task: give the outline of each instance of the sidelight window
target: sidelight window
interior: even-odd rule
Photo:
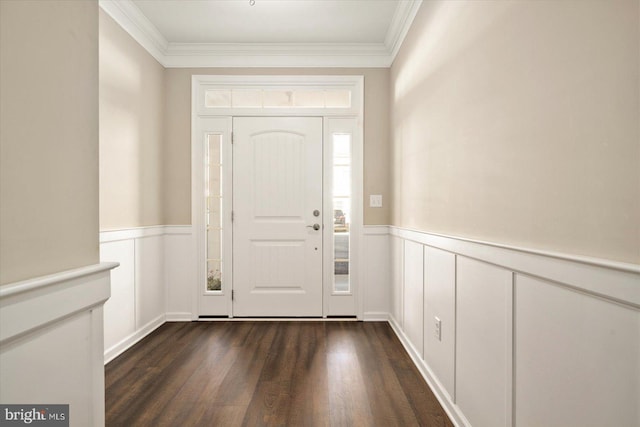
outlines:
[[[222,173],[223,166],[222,161],[222,136],[218,134],[209,134],[206,139],[205,146],[205,180],[206,254],[206,264],[207,272],[206,291],[221,291],[223,276],[223,255],[222,247],[223,237],[222,214],[223,210]]]
[[[334,279],[333,292],[351,292],[350,275],[350,230],[352,209],[351,176],[352,143],[350,134],[332,134],[333,154],[333,215],[334,273]]]

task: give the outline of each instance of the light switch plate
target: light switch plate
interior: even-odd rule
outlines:
[[[382,207],[382,195],[370,195],[370,207]]]

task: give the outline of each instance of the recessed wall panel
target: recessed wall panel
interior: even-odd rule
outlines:
[[[400,327],[403,327],[403,273],[404,267],[403,260],[404,240],[397,237],[390,237],[391,249],[391,275],[392,279],[391,283],[392,287],[391,292],[391,314]]]
[[[424,253],[424,359],[446,390],[450,397],[454,398],[454,371],[455,349],[455,254],[426,246],[425,245]],[[436,317],[440,322],[440,330],[438,335],[436,328]]]
[[[518,275],[516,279],[515,298],[515,315],[516,423],[518,427],[553,426],[639,426],[640,420],[640,311],[552,284],[539,279]]]
[[[120,265],[111,271],[111,295],[104,305],[104,341],[105,349],[110,349],[124,338],[135,332],[136,328],[135,319],[135,277],[134,240],[122,240],[100,244],[100,258],[102,262],[118,262]]]
[[[404,329],[411,342],[420,356],[423,357],[423,310],[424,306],[423,279],[423,245],[412,241],[405,241],[404,246]]]
[[[162,236],[153,236],[136,239],[135,243],[136,289],[136,328],[138,329],[146,325],[150,322],[165,314],[166,310],[166,293],[164,271],[164,255],[163,240]]]
[[[509,425],[511,414],[510,400],[511,388],[511,377],[509,373],[511,348],[511,319],[507,317],[511,307],[512,272],[486,263],[459,256],[457,260],[456,379],[456,403],[474,427],[495,427]]]

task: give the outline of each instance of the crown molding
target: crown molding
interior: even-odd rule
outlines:
[[[416,0],[418,1],[400,2],[393,17],[385,39],[385,45],[390,53],[391,60],[388,66],[390,66],[398,53],[405,38],[422,3],[422,0]]]
[[[128,33],[162,65],[167,68],[208,67],[360,67],[383,68],[390,67],[423,0],[400,1],[383,43],[353,43],[349,44],[333,43],[326,44],[270,43],[172,43],[166,40],[154,25],[131,0],[99,0],[100,7]]]
[[[133,2],[129,0],[99,0],[99,6],[142,46],[146,50],[159,62],[164,65],[165,54],[169,45],[169,43],[157,29],[153,23],[147,18]]]

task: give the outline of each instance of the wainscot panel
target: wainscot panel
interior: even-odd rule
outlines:
[[[549,282],[525,276],[517,275],[514,307],[515,319],[515,374],[516,424],[520,427],[547,425],[610,426],[640,426],[639,410],[640,360],[640,314],[638,310]]]
[[[384,226],[366,226],[363,228],[362,263],[361,269],[362,273],[361,287],[364,293],[364,320],[375,321],[388,320],[388,314],[390,310],[389,299],[390,266],[389,259],[389,242],[388,227]]]
[[[424,360],[432,368],[434,373],[443,385],[450,399],[454,400],[454,379],[455,337],[456,325],[455,321],[456,293],[456,256],[448,252],[425,246],[424,252]]]
[[[72,425],[104,426],[103,305],[109,296],[109,270],[116,267],[118,263],[102,263],[3,286],[0,290],[0,380],[0,404],[38,405],[47,404],[68,404]]]
[[[456,270],[456,374],[455,379],[456,403],[473,426],[499,426],[510,425],[511,409],[509,398],[511,394],[511,376],[509,370],[511,363],[511,339],[510,335],[511,317],[512,272],[483,262],[458,256]]]
[[[572,255],[552,253],[390,227],[390,323],[420,371],[455,424],[462,426],[532,426],[545,425],[582,426],[610,425],[639,426],[640,420],[640,266]],[[414,280],[421,268],[424,273],[424,353],[420,354],[420,341],[415,337],[413,303],[418,294]],[[420,247],[425,251],[421,265],[416,265],[415,259]]]
[[[423,314],[424,306],[424,297],[423,288],[424,284],[423,271],[423,245],[410,241],[404,241],[404,300],[403,304],[404,310],[404,330],[411,343],[422,359],[424,357],[423,348],[423,334],[424,318]]]
[[[100,232],[101,252],[101,261],[119,261],[120,267],[114,271],[112,282],[114,298],[105,305],[105,347],[104,360],[106,364],[168,320],[188,321],[192,319],[192,293],[189,287],[193,282],[189,279],[195,269],[188,266],[194,257],[190,257],[191,241],[191,226],[157,226]]]
[[[167,290],[166,321],[191,321],[197,318],[194,308],[194,292],[193,285],[196,281],[196,271],[197,267],[191,226],[167,226],[164,241],[165,277]]]
[[[391,271],[390,295],[391,305],[390,319],[402,329],[404,322],[404,309],[403,305],[404,301],[404,240],[393,235],[390,239]]]
[[[120,266],[111,271],[111,296],[104,305],[104,317],[109,321],[105,321],[104,340],[105,349],[111,349],[121,341],[123,337],[129,336],[136,331],[135,306],[135,272],[134,251],[135,243],[133,239],[102,243],[100,249],[101,259],[118,262]]]

